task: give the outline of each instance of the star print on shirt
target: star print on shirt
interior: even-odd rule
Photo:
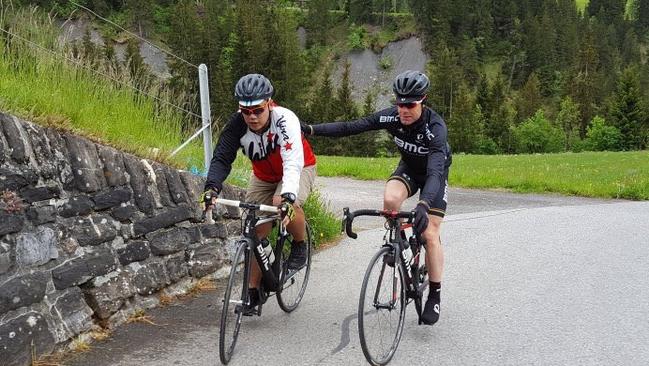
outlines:
[[[273,141],[273,137],[276,135],[271,132],[268,132],[267,139],[270,143],[271,142]]]
[[[291,150],[292,148],[292,144],[288,142],[284,145],[285,150]]]

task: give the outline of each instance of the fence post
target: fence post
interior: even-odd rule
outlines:
[[[211,123],[211,116],[208,81],[208,75],[207,66],[204,64],[199,64],[199,78],[200,98],[201,104],[202,124],[204,128],[203,133],[204,159],[204,163],[205,175],[209,170],[212,153],[212,130],[211,126],[205,127]]]

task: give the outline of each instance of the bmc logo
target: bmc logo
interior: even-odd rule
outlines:
[[[398,117],[396,116],[383,116],[383,115],[379,117],[379,121],[380,123],[384,123],[396,121],[398,120]]]
[[[395,136],[394,139],[395,144],[401,149],[408,152],[413,153],[415,153],[421,155],[426,155],[429,153],[429,149],[427,147],[421,146],[407,142],[404,141]]]

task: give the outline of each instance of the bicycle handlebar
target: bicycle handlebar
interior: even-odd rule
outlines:
[[[229,206],[251,209],[268,212],[275,213],[279,213],[278,207],[261,204],[248,203],[235,200],[231,200],[227,199],[218,198],[215,200],[217,204],[221,204]]]
[[[279,213],[279,208],[272,206],[260,204],[248,203],[235,200],[231,200],[227,199],[217,198],[214,203],[230,206],[262,211],[267,212],[275,213]],[[211,212],[212,210],[212,205],[206,207],[203,211],[201,220],[210,224],[214,223]]]
[[[357,239],[357,234],[353,232],[352,228],[352,224],[355,217],[362,216],[381,216],[387,218],[405,218],[410,220],[414,218],[414,212],[410,211],[400,211],[378,210],[363,209],[351,212],[347,206],[343,210],[343,218],[342,223],[343,229],[350,238]]]

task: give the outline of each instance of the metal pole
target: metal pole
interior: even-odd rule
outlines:
[[[212,153],[212,130],[210,124],[211,115],[208,82],[208,72],[205,64],[199,64],[199,82],[201,106],[202,122],[203,128],[204,162],[205,175],[209,170]]]

